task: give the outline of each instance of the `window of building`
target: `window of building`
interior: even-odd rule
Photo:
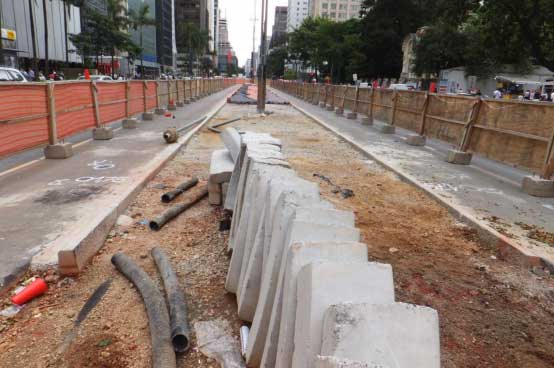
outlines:
[[[347,8],[347,4],[339,4],[339,9],[342,10],[346,10]]]
[[[328,3],[322,3],[322,9],[328,9]]]
[[[336,18],[336,12],[331,12],[330,14],[330,18],[334,18],[332,19]]]
[[[334,10],[335,8],[336,10],[336,5],[338,4],[335,3],[331,3],[330,6],[330,8]]]

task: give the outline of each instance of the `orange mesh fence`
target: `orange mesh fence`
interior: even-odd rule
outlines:
[[[146,81],[147,88],[146,93],[147,105],[147,109],[151,109],[156,107],[157,105],[157,99],[156,95],[157,83],[154,81],[148,81],[147,83]]]
[[[98,97],[100,109],[100,123],[105,124],[125,117],[126,91],[126,82],[97,82],[98,90]]]
[[[46,86],[38,84],[0,84],[0,156],[20,151],[47,143],[48,139],[48,133],[47,124],[48,114]]]
[[[95,126],[91,86],[90,82],[67,82],[54,84],[54,92],[56,104],[56,112],[57,130],[58,138],[63,138],[75,133]]]
[[[129,115],[133,115],[144,111],[144,89],[142,81],[130,81],[129,98]]]

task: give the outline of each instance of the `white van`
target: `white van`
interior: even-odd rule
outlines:
[[[26,78],[24,76],[19,70],[12,68],[4,67],[0,67],[0,82],[28,82]]]

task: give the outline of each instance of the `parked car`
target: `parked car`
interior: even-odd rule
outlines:
[[[0,68],[0,82],[28,82],[27,80],[22,73],[18,70],[13,68],[1,67]]]
[[[113,81],[113,79],[111,76],[101,75],[90,75],[90,80],[95,81]],[[85,76],[81,76],[77,79],[81,80],[85,80],[86,79]]]

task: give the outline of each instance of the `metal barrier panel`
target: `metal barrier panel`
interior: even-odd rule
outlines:
[[[48,114],[46,84],[25,83],[27,84],[18,83],[20,84],[0,84],[0,123],[0,157],[47,143],[48,139]]]
[[[100,115],[100,120],[101,124],[106,124],[125,117],[126,91],[126,82],[116,82],[111,81],[107,82],[97,82],[98,90],[98,96]]]
[[[521,102],[497,100],[483,100],[470,142],[469,149],[491,159],[504,162],[536,172],[540,172],[544,164],[545,158],[554,127],[554,105],[545,103]]]
[[[147,104],[146,102],[147,108],[148,109],[152,109],[156,107],[157,105],[157,82],[155,81],[149,81],[145,83],[147,83],[146,98]]]
[[[425,135],[453,144],[457,145],[460,141],[476,100],[475,98],[458,96],[447,96],[434,94],[429,96],[429,103],[425,123]]]
[[[57,133],[58,138],[61,139],[77,132],[91,128],[95,126],[94,119],[94,112],[92,102],[91,82],[86,81],[84,82],[69,82],[55,83],[54,91],[56,111]],[[123,93],[123,99],[126,97]]]
[[[373,115],[375,119],[388,123],[392,123],[392,107],[393,103],[392,99],[394,90],[388,89],[375,89],[374,95],[373,108]]]
[[[419,131],[421,115],[422,115],[426,97],[426,93],[422,91],[397,91],[397,98],[395,120],[395,125],[415,132]]]
[[[143,81],[130,81],[129,100],[129,115],[134,115],[143,112],[144,104],[143,85]]]

